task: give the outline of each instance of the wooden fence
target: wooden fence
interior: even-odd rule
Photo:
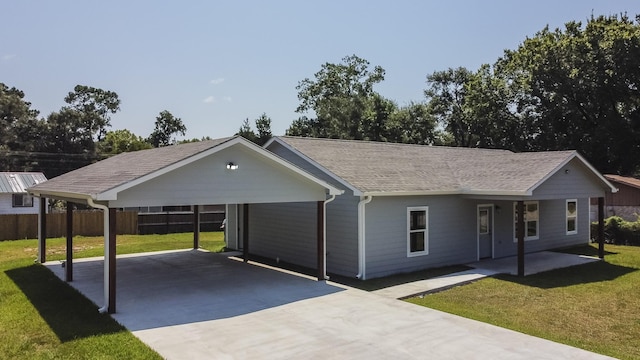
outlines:
[[[37,238],[38,218],[38,214],[18,214],[16,215],[0,215],[0,240],[29,239]],[[92,236],[99,236],[103,234],[103,215],[102,211],[74,211],[73,216],[73,235]],[[138,234],[138,215],[136,211],[125,211],[116,213],[117,234]],[[47,215],[47,238],[66,236],[66,213],[51,213]]]

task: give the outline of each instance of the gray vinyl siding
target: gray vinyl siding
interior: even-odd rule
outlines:
[[[471,262],[477,260],[476,207],[476,202],[467,200],[454,196],[423,196],[421,197],[374,197],[371,203],[366,205],[366,278],[370,279],[396,273],[409,272],[427,268]],[[428,255],[407,257],[407,207],[416,207],[418,206],[428,206],[429,211],[428,222]]]
[[[600,186],[598,180],[594,174],[590,171],[575,157],[565,166],[554,174],[536,189],[535,188],[532,199],[562,199],[584,197],[599,197],[604,196],[605,189]]]
[[[303,203],[251,204],[249,217],[250,227],[249,235],[250,239],[249,249],[251,254],[262,256],[314,269],[317,265],[317,223],[316,202],[306,202]],[[326,250],[327,272],[351,277],[357,275],[357,242],[357,198],[350,196],[339,196],[327,205],[327,217]]]
[[[256,203],[291,202],[324,200],[326,196],[326,188],[281,165],[271,161],[267,161],[261,156],[239,145],[221,151],[183,166],[178,170],[169,172],[120,192],[117,199],[109,202],[110,207],[147,206],[159,206],[193,204]],[[226,170],[226,165],[230,160],[239,165],[237,170]]]
[[[525,252],[529,253],[566,247],[588,243],[590,237],[589,198],[578,198],[578,209],[577,234],[567,235],[566,230],[566,200],[571,198],[539,201],[539,239],[525,241]],[[514,221],[513,202],[500,202],[501,212],[496,216],[495,249],[495,258],[517,255],[517,244],[514,240]]]
[[[357,205],[360,198],[350,195],[352,192],[346,189],[345,185],[341,184],[329,175],[308,161],[276,142],[273,142],[267,149],[272,152],[317,177],[341,189],[346,190],[344,194],[337,196],[335,200],[327,204],[327,212],[326,216],[327,226],[327,242],[326,246],[327,272],[351,277],[357,275],[358,271],[358,230]],[[315,232],[312,239],[315,245]]]
[[[335,200],[327,204],[327,242],[326,246],[327,256],[327,272],[351,277],[355,277],[358,272],[358,226],[357,205],[359,201],[358,197],[344,194],[340,196],[337,196]]]
[[[316,268],[317,257],[316,228],[317,219],[316,202],[253,204],[249,206],[249,252],[253,254],[311,268]]]

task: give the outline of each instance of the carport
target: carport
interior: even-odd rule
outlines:
[[[104,217],[104,306],[100,308],[101,312],[114,313],[116,309],[116,214],[117,208],[144,206],[163,206],[192,205],[194,212],[194,248],[198,249],[199,233],[199,209],[201,205],[216,204],[240,204],[243,210],[242,235],[244,260],[248,259],[251,235],[248,230],[251,217],[251,204],[295,202],[316,202],[317,250],[317,280],[325,280],[325,242],[326,227],[325,220],[326,204],[343,192],[268,151],[240,137],[226,138],[185,144],[121,154],[70,172],[28,189],[29,193],[42,199],[49,198],[67,201],[67,238],[65,276],[66,281],[73,281],[72,226],[72,203],[84,204],[103,211]],[[38,262],[46,262],[46,201],[41,201],[38,226]]]

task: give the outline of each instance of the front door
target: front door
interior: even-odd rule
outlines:
[[[480,259],[485,258],[491,258],[493,255],[493,205],[488,206],[479,206],[478,209],[478,254]]]

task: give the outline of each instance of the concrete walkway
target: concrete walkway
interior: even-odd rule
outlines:
[[[517,256],[498,259],[488,259],[466,265],[475,269],[449,274],[429,279],[402,284],[373,291],[373,293],[383,296],[395,299],[402,299],[418,295],[445,290],[452,287],[462,285],[488,276],[492,276],[498,274],[504,274],[517,275]],[[601,260],[594,257],[545,251],[525,255],[525,276],[555,269],[583,264]]]
[[[607,357],[487,324],[327,282],[319,282],[279,271],[232,260],[223,255],[197,251],[183,251],[166,253],[119,257],[117,263],[117,312],[113,317],[144,342],[168,359],[425,359],[603,359]],[[89,259],[74,262],[75,280],[71,284],[101,307],[103,271],[101,259]],[[62,279],[63,269],[58,262],[44,264]]]

